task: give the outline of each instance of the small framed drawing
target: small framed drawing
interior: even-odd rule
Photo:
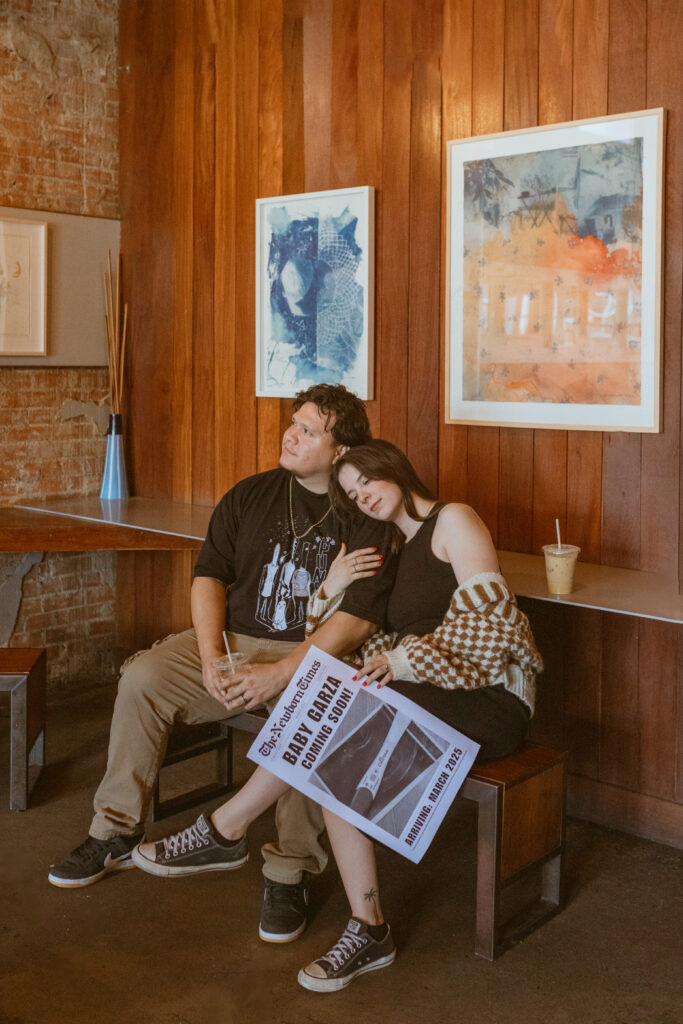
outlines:
[[[0,222],[0,356],[46,356],[46,245],[47,223],[3,218]]]
[[[374,189],[371,186],[260,199],[256,200],[256,396],[289,397],[316,382],[341,383],[364,400],[373,398]]]
[[[664,110],[647,111],[448,142],[447,308],[446,323],[446,422],[569,429],[656,432],[660,429],[660,283]]]

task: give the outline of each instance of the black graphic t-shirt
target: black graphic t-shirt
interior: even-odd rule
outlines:
[[[362,547],[376,546],[384,556],[384,564],[374,577],[354,582],[346,591],[340,610],[380,626],[384,624],[386,607],[395,572],[395,560],[390,556],[388,528],[364,516],[347,528],[331,510],[327,494],[316,494],[301,486],[285,469],[277,468],[245,479],[227,492],[214,510],[206,537],[194,570],[194,576],[215,578],[229,587],[226,627],[236,633],[281,640],[303,641],[308,598],[322,584],[343,540],[349,552]],[[300,539],[294,537],[290,522],[290,480],[292,480],[291,499],[294,528]]]

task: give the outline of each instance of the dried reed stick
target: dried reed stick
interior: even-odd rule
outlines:
[[[110,403],[113,414],[120,414],[121,410],[126,344],[128,306],[123,304],[123,321],[121,325],[121,257],[119,253],[116,277],[112,270],[111,252],[109,252],[107,268],[104,275],[105,301],[105,316],[107,340],[110,393]]]

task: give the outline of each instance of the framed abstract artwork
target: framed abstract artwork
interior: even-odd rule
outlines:
[[[660,291],[664,110],[653,110],[448,142],[447,306],[446,317],[446,421],[456,423],[594,430],[656,432],[660,430],[661,355],[660,350]]]
[[[45,223],[24,220],[2,219],[0,223],[0,356],[46,356],[46,243],[47,227]]]
[[[289,397],[316,382],[341,383],[364,400],[373,398],[374,188],[366,187],[258,199],[256,203],[256,396]]]

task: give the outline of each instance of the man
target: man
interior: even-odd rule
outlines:
[[[95,814],[88,839],[50,869],[49,882],[64,888],[94,884],[107,873],[133,866],[130,853],[142,837],[142,825],[174,721],[192,723],[214,721],[273,701],[285,687],[312,642],[341,658],[368,638],[381,623],[392,578],[392,565],[351,584],[340,609],[307,640],[303,640],[307,598],[322,582],[343,541],[349,551],[372,546],[389,556],[385,528],[364,518],[348,532],[332,509],[326,492],[332,465],[348,448],[369,438],[369,425],[363,403],[341,386],[321,384],[297,395],[291,425],[284,434],[279,468],[247,478],[228,491],[215,509],[195,568],[191,596],[193,629],[162,641],[124,664],[112,721],[107,768],[94,800]],[[306,928],[307,874],[322,872],[328,857],[320,841],[324,827],[320,808],[293,790],[279,801],[276,816],[278,842],[263,847],[266,888],[259,932],[264,941],[291,941]],[[231,649],[248,653],[251,662],[234,678],[240,697],[230,701],[213,664],[224,653],[222,631],[227,630]]]

